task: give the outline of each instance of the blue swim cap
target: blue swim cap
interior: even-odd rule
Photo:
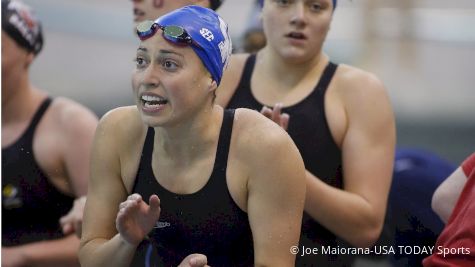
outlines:
[[[197,43],[200,47],[193,45],[190,46],[195,52],[201,60],[204,65],[210,73],[213,79],[219,85],[225,68],[227,66],[232,49],[232,43],[228,31],[228,26],[218,14],[212,10],[207,8],[192,5],[183,7],[166,14],[158,18],[155,22],[160,25],[165,26],[179,26],[185,29],[195,43]]]

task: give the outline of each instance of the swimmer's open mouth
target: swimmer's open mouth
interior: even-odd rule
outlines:
[[[157,107],[161,105],[164,105],[168,103],[168,100],[160,96],[156,95],[142,95],[141,98],[142,104],[146,107]]]
[[[291,32],[285,35],[285,36],[289,38],[304,40],[307,39],[306,35],[300,32]]]

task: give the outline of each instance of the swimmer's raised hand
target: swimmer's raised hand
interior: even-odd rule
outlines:
[[[209,265],[207,265],[207,258],[205,255],[201,254],[190,254],[184,259],[183,260],[178,267],[209,267]]]
[[[285,130],[287,131],[289,120],[289,114],[285,113],[282,113],[282,103],[278,103],[272,108],[265,106],[264,105],[260,112],[262,114],[276,123]]]
[[[150,205],[143,201],[142,197],[138,194],[132,194],[127,199],[119,205],[119,211],[116,220],[116,227],[121,236],[127,243],[135,245],[139,244],[152,229],[160,216],[160,200],[157,195],[150,196],[149,201]]]

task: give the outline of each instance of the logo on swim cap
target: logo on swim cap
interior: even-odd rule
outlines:
[[[210,30],[206,28],[202,28],[200,31],[200,33],[203,37],[204,38],[209,41],[212,41],[214,39],[214,35],[213,34]]]

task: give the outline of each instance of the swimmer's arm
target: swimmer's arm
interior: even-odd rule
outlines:
[[[86,201],[86,196],[81,196],[83,197],[76,198],[74,202],[72,207],[67,214],[60,218],[59,222],[60,222],[63,234],[67,235],[74,232],[80,239],[82,232],[82,224],[83,218],[84,208]]]
[[[369,247],[378,239],[384,223],[388,195],[391,182],[394,157],[395,141],[395,123],[389,99],[381,82],[375,76],[366,76],[353,82],[350,89],[343,96],[348,122],[347,130],[342,143],[342,157],[344,190],[332,187],[315,178],[311,173],[307,172],[307,190],[306,211],[315,219],[332,232],[356,247]]]
[[[467,181],[467,177],[463,171],[462,167],[458,167],[436,190],[433,195],[432,200],[432,208],[437,215],[438,215],[444,223],[448,223],[447,222],[462,191]]]
[[[255,137],[253,142],[248,143],[255,147],[248,156],[250,168],[248,187],[248,202],[247,206],[249,219],[253,235],[255,266],[295,266],[295,255],[290,253],[290,248],[298,245],[301,227],[301,222],[305,197],[305,170],[302,158],[289,136],[281,128],[269,121],[268,123],[273,125],[266,135],[265,139]]]
[[[120,203],[127,198],[127,192],[121,178],[121,166],[118,149],[119,139],[116,126],[123,122],[122,117],[116,113],[108,113],[99,123],[94,140],[91,162],[91,174],[86,204],[84,214],[83,230],[79,255],[80,262],[82,267],[103,266],[129,266],[138,244],[129,244],[118,234],[115,223]]]
[[[89,178],[90,166],[89,166],[93,140],[98,121],[96,115],[82,105],[64,98],[57,98],[57,104],[61,106],[60,125],[62,126],[63,138],[60,144],[62,148],[62,158],[68,177],[68,181],[75,196],[80,197],[87,194],[87,183]]]
[[[77,236],[81,237],[83,211],[85,200],[85,196],[87,193],[87,183],[89,178],[90,166],[89,166],[93,140],[98,121],[97,117],[90,111],[84,107],[76,103],[63,98],[58,98],[58,104],[63,106],[60,117],[63,135],[62,150],[62,154],[63,164],[65,167],[69,184],[73,193],[77,197],[71,210],[60,219],[60,223],[64,234],[68,234],[76,232]]]
[[[22,266],[41,267],[47,267],[80,266],[77,256],[77,251],[79,247],[79,239],[74,235],[70,235],[60,239],[37,242],[27,244],[13,247],[2,247],[2,263],[5,264],[13,262],[22,263]]]

